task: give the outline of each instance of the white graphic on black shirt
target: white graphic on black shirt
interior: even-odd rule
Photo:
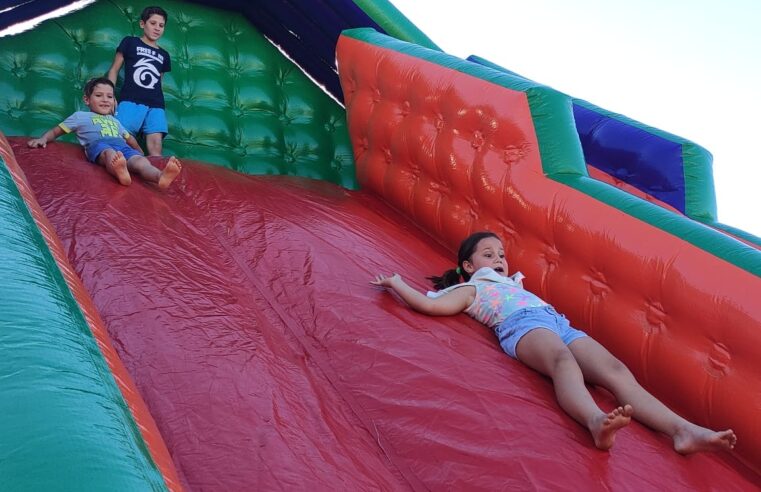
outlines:
[[[153,89],[160,80],[160,73],[156,67],[152,64],[148,58],[142,58],[136,62],[134,66],[133,80],[140,87],[148,89]]]

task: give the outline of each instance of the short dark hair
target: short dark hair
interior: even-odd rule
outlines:
[[[150,17],[155,14],[159,15],[163,17],[166,24],[168,17],[167,12],[163,8],[156,6],[145,7],[141,13],[140,18],[142,22],[147,22]]]
[[[113,82],[109,79],[105,77],[96,77],[89,80],[85,85],[83,91],[85,96],[89,98],[92,94],[96,86],[101,84],[110,86],[114,88]]]

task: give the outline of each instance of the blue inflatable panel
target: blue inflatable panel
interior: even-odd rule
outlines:
[[[682,157],[682,145],[613,118],[578,105],[574,103],[573,110],[577,129],[582,145],[586,162],[598,169],[629,184],[685,213],[685,186]]]

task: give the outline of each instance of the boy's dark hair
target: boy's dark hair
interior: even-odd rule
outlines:
[[[156,6],[145,7],[141,13],[140,18],[143,22],[147,22],[150,17],[155,14],[159,15],[163,17],[166,24],[168,17],[167,12],[163,8]]]
[[[440,290],[460,283],[460,276],[467,282],[470,279],[471,275],[463,269],[463,263],[471,258],[479,242],[483,239],[491,237],[500,238],[494,233],[486,231],[480,231],[472,234],[462,241],[458,251],[457,268],[445,271],[441,276],[436,276],[426,277],[431,280],[436,290]]]
[[[112,81],[105,77],[97,77],[89,80],[85,85],[83,91],[85,96],[89,98],[92,94],[96,86],[101,84],[108,85],[114,88],[114,85]]]

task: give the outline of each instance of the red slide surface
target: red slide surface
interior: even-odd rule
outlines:
[[[84,161],[80,146],[55,143],[44,149],[26,149],[24,139],[11,139],[16,157],[103,318],[115,346],[154,417],[186,487],[195,490],[757,490],[758,478],[727,454],[683,457],[672,451],[668,439],[634,423],[619,434],[615,448],[609,453],[596,450],[586,432],[557,408],[549,381],[504,355],[490,332],[466,316],[432,318],[414,313],[390,295],[368,284],[372,274],[397,270],[421,290],[427,287],[425,277],[452,266],[452,254],[374,196],[304,179],[245,176],[220,168],[187,161],[179,180],[166,193],[136,180],[131,187],[120,187],[104,170]],[[605,409],[614,406],[606,392],[593,393]]]

